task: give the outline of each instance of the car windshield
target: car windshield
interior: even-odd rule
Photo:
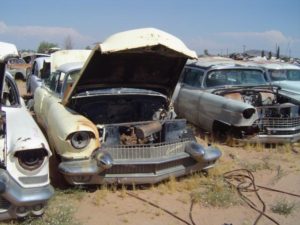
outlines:
[[[270,78],[271,76],[272,81],[280,81],[287,80],[296,81],[300,81],[300,70],[269,70]]]
[[[219,70],[214,70],[209,72],[206,78],[206,85],[207,87],[211,87],[229,85],[262,85],[266,84],[266,80],[264,79],[264,75],[262,71],[261,70],[249,69],[223,69]]]

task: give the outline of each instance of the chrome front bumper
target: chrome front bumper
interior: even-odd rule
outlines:
[[[59,171],[64,174],[67,181],[72,184],[96,184],[111,183],[134,184],[157,183],[172,176],[176,177],[186,175],[196,171],[206,170],[207,169],[214,166],[215,162],[222,155],[219,149],[212,147],[205,148],[201,145],[193,141],[189,141],[177,146],[177,149],[171,148],[165,150],[165,146],[163,147],[166,154],[164,156],[158,157],[159,151],[159,147],[156,149],[148,149],[148,154],[147,158],[143,153],[144,157],[138,156],[138,152],[144,151],[145,149],[134,148],[134,152],[130,150],[123,155],[118,154],[116,148],[113,150],[109,149],[105,151],[101,148],[97,150],[91,159],[85,160],[62,161],[59,166]]]
[[[50,184],[42,187],[28,188],[24,188],[19,185],[14,179],[10,177],[6,170],[0,168],[0,193],[1,197],[0,202],[0,220],[4,220],[9,219],[25,217],[31,213],[36,216],[43,214],[45,205],[47,201],[51,198],[54,193],[54,189]]]
[[[279,134],[281,135],[273,134],[258,134],[255,136],[249,138],[239,139],[238,140],[238,141],[243,142],[253,143],[272,144],[294,143],[298,142],[300,139],[300,133],[296,133],[298,134]]]

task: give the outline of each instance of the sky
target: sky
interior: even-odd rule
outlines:
[[[52,42],[63,48],[67,39],[71,39],[73,48],[84,48],[88,46],[92,47],[97,42],[101,42],[111,35],[118,32],[136,28],[153,27],[163,30],[178,37],[190,48],[201,54],[207,49],[210,54],[224,54],[254,49],[276,52],[276,46],[280,47],[281,54],[289,55],[293,57],[300,57],[300,0],[109,0],[43,0],[28,0],[24,1],[10,0],[1,2],[0,13],[0,41],[14,43],[18,49],[29,49],[36,50],[42,41]]]

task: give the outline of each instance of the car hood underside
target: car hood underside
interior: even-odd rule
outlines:
[[[159,92],[169,97],[171,97],[181,72],[188,58],[193,58],[197,57],[196,53],[190,50],[177,38],[164,32],[154,29],[146,29],[134,30],[128,33],[124,32],[112,37],[95,47],[81,71],[80,76],[73,86],[69,94],[65,97],[63,102],[66,104],[73,95],[87,91],[104,88],[136,88],[150,90]]]

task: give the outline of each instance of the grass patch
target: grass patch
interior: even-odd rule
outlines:
[[[264,151],[265,147],[264,144],[259,143],[255,143],[245,142],[244,146],[243,147],[244,149],[248,151],[252,151],[253,150],[257,152],[261,152]]]
[[[108,195],[110,191],[108,186],[106,185],[101,185],[100,189],[97,190],[93,199],[92,198],[92,203],[97,206],[99,206],[101,202],[105,201],[107,196]]]
[[[192,201],[197,202],[205,206],[222,207],[227,207],[235,205],[241,204],[241,201],[236,192],[236,190],[231,187],[226,183],[224,182],[222,178],[212,179],[214,178],[206,178],[208,179],[203,179],[203,187],[205,187],[201,190],[194,191],[191,193],[191,197]]]
[[[296,206],[297,205],[293,202],[290,202],[285,199],[278,199],[275,204],[271,206],[271,211],[274,213],[286,216],[290,215],[295,210]]]
[[[284,171],[280,165],[278,165],[276,169],[276,173],[277,172],[275,176],[272,180],[272,184],[274,184],[280,180],[282,178],[288,174],[288,173]]]
[[[246,169],[252,172],[255,172],[261,170],[272,170],[274,166],[267,160],[266,161],[264,160],[257,162],[251,162],[243,160],[244,161],[240,161],[239,164],[241,167],[242,168]]]

